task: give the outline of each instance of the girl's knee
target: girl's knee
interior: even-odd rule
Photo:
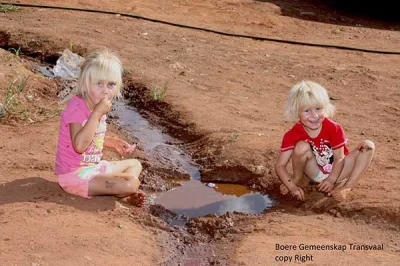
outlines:
[[[300,156],[306,154],[306,153],[311,151],[311,149],[310,144],[304,141],[299,141],[295,146],[293,151],[294,155]]]
[[[131,167],[142,170],[142,165],[139,160],[135,159],[129,159],[129,163],[130,167]]]
[[[375,144],[371,141],[369,140],[363,140],[360,146],[360,151],[362,152],[366,151],[370,151],[374,152],[375,148]]]
[[[128,193],[133,193],[137,191],[139,189],[140,183],[139,179],[135,178],[132,178],[126,182],[126,188]]]

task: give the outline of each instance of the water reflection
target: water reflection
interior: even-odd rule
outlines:
[[[234,211],[255,214],[273,206],[274,202],[267,196],[251,190],[245,186],[235,184],[217,183],[215,188],[205,186],[200,180],[200,172],[198,167],[191,162],[191,157],[178,147],[173,145],[166,144],[172,140],[171,137],[165,134],[160,130],[151,126],[151,124],[146,120],[132,107],[127,107],[124,103],[118,102],[114,104],[114,111],[119,117],[120,121],[120,125],[133,134],[142,144],[147,154],[163,164],[163,162],[180,166],[187,172],[190,179],[175,178],[171,177],[170,181],[177,185],[172,190],[161,193],[155,193],[155,203],[160,205],[178,214],[191,218],[203,216],[209,214],[214,214],[221,215],[225,213]],[[178,217],[173,223],[178,224],[180,221]]]
[[[119,118],[120,126],[124,127],[134,135],[143,144],[145,152],[149,153],[152,150],[157,146],[161,144],[165,144],[170,138],[168,135],[164,134],[158,129],[151,126],[149,122],[145,119],[137,112],[135,108],[126,106],[123,102],[115,102],[112,107],[115,108],[114,112],[118,114]]]
[[[190,218],[200,217],[211,213],[215,213],[216,215],[220,215],[224,214],[228,212],[242,212],[251,214],[255,214],[260,213],[264,210],[273,206],[272,200],[267,196],[263,196],[259,194],[253,195],[245,195],[241,197],[234,199],[229,199],[217,202],[196,208],[184,209],[170,209],[176,213],[184,215]]]
[[[211,188],[206,186],[198,180],[191,179],[190,181],[180,182],[181,186],[177,187],[170,191],[157,195],[156,203],[157,203],[178,214],[187,216],[189,218],[198,217],[213,213],[220,215],[229,212],[235,211],[253,214],[262,212],[264,210],[273,206],[274,201],[267,196],[269,195],[263,195],[257,192],[251,191],[248,187],[234,184],[216,184],[217,188]]]

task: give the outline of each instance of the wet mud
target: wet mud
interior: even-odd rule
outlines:
[[[197,133],[194,125],[182,123],[177,113],[173,112],[167,103],[149,98],[149,89],[126,78],[124,95],[126,103],[116,103],[114,111],[110,116],[110,124],[115,127],[130,141],[139,143],[139,158],[143,163],[145,169],[141,177],[142,187],[149,195],[144,212],[133,209],[126,209],[126,215],[142,224],[151,228],[156,235],[158,229],[169,233],[169,237],[163,244],[171,250],[170,257],[165,260],[164,265],[227,265],[226,261],[228,250],[218,250],[218,243],[226,244],[227,239],[231,237],[235,238],[244,231],[236,228],[243,222],[249,223],[249,219],[257,219],[253,214],[260,213],[273,206],[275,202],[267,196],[245,186],[246,182],[241,182],[242,177],[246,176],[251,179],[255,177],[245,168],[234,166],[226,170],[226,179],[224,179],[224,169],[219,169],[214,172],[209,171],[203,181],[201,168],[213,169],[213,158],[203,158],[202,162],[210,162],[206,165],[200,165],[190,157],[210,143],[201,134]],[[33,71],[52,78],[57,85],[57,91],[50,93],[56,98],[61,98],[74,88],[76,80],[56,78],[51,77],[51,68],[59,54],[55,51],[37,52],[25,49],[19,56],[24,59],[24,64]],[[155,129],[150,140],[145,140],[149,135],[148,129],[141,135],[134,135],[126,125],[131,123],[132,116],[125,118],[123,112],[118,112],[118,108],[125,108],[125,104],[134,108],[146,119],[137,119],[144,123],[149,122],[155,127],[161,128],[161,134]],[[168,204],[168,199],[163,199],[161,194],[170,191],[178,191],[184,187],[187,191],[173,198]],[[193,201],[198,205],[182,206],[176,206],[176,202],[182,202],[182,197],[201,200]],[[3,35],[1,48],[11,50],[20,44],[7,45],[9,36]],[[215,184],[212,188],[206,184]],[[191,155],[186,154],[186,148]],[[231,179],[234,172],[235,178]],[[157,196],[162,199],[157,201]]]

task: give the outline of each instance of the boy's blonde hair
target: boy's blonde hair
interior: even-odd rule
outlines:
[[[335,107],[330,103],[330,99],[327,92],[325,88],[318,84],[314,82],[310,81],[301,81],[292,87],[290,91],[289,95],[287,99],[286,106],[285,117],[290,121],[299,121],[299,110],[304,107],[309,106],[319,106],[323,107],[324,115],[327,117],[333,117],[335,111]]]
[[[122,97],[121,91],[122,85],[122,81],[123,69],[122,64],[118,56],[114,53],[106,49],[105,50],[97,51],[87,56],[81,66],[81,71],[77,83],[76,87],[67,97],[63,99],[61,103],[65,102],[72,98],[73,96],[77,95],[81,96],[86,100],[88,100],[89,92],[89,88],[96,85],[100,81],[111,81],[116,83],[117,90],[115,96],[115,97],[120,98]]]

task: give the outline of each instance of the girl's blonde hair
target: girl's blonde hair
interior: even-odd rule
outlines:
[[[123,69],[122,64],[118,56],[114,53],[106,49],[105,50],[97,51],[87,56],[81,66],[81,71],[79,77],[77,81],[76,88],[67,96],[60,102],[63,103],[67,101],[76,95],[82,96],[86,100],[88,100],[89,92],[89,88],[95,85],[100,81],[111,81],[116,83],[117,90],[115,96],[115,97],[120,98],[122,97],[121,91],[122,85],[122,81]]]
[[[323,107],[324,115],[327,117],[333,117],[335,111],[335,107],[330,103],[330,99],[327,92],[325,88],[318,84],[314,82],[310,81],[301,81],[292,87],[290,91],[289,95],[287,99],[286,106],[285,117],[290,121],[298,121],[299,117],[299,110],[307,106],[319,106]]]

